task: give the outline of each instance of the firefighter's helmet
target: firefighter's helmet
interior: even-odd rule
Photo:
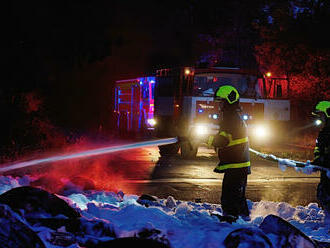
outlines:
[[[222,86],[216,91],[214,99],[216,101],[221,101],[225,99],[229,104],[234,104],[232,103],[238,102],[239,98],[239,94],[237,90],[233,86],[227,85],[223,86]]]
[[[330,118],[330,102],[328,101],[320,101],[316,106],[314,112],[313,110],[313,114],[318,115],[321,113],[325,113],[323,114],[328,118]]]

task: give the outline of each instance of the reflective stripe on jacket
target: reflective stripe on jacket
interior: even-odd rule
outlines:
[[[250,175],[250,162],[249,145],[247,133],[247,127],[245,123],[237,112],[233,111],[223,112],[223,119],[220,123],[220,129],[219,133],[215,136],[212,142],[212,145],[218,148],[218,155],[220,161],[218,165],[213,171],[221,173],[228,169],[232,169],[241,168],[245,170]]]
[[[218,165],[214,170],[216,172],[222,173],[223,171],[227,169],[238,168],[250,167],[250,161],[249,150],[248,137],[245,137],[233,139],[232,135],[224,131],[221,131],[218,135],[222,136],[228,140],[227,145],[219,148],[219,154],[220,162]]]
[[[317,145],[314,149],[314,159],[319,159],[320,157],[320,150],[318,146]]]

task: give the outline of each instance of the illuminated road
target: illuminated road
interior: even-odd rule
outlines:
[[[209,149],[201,148],[198,153],[198,158],[195,160],[183,160],[178,156],[170,158],[160,158],[156,148],[148,148],[135,151],[133,155],[131,151],[128,157],[135,159],[133,160],[127,159],[123,166],[130,167],[145,163],[150,164],[145,171],[130,176],[129,180],[125,181],[126,186],[125,190],[139,195],[144,194],[149,194],[157,196],[161,198],[167,198],[170,194],[176,199],[194,201],[194,200],[213,203],[219,203],[221,192],[221,183],[223,175],[212,172],[214,168],[217,165],[218,159],[215,153]],[[308,175],[301,173],[297,173],[294,169],[288,168],[284,173],[278,168],[276,163],[263,160],[253,157],[251,161],[252,163],[252,173],[248,178],[248,185],[246,194],[247,198],[253,201],[265,200],[270,201],[287,202],[293,205],[306,205],[311,202],[317,202],[316,197],[316,190],[319,179],[319,173],[315,173]]]
[[[85,190],[91,189],[113,191],[121,190],[127,194],[150,194],[162,198],[166,198],[170,195],[179,200],[198,201],[213,203],[219,203],[221,192],[221,183],[223,175],[212,172],[218,162],[218,158],[212,149],[200,148],[196,160],[183,160],[179,155],[168,158],[160,158],[157,147],[142,148],[122,151],[106,155],[70,161],[61,161],[51,165],[36,166],[5,173],[14,176],[22,176],[27,174],[39,179],[33,182],[33,186],[39,186],[54,193],[60,193],[64,191],[66,182],[72,182]],[[286,172],[282,172],[275,163],[260,159],[252,155],[252,174],[248,176],[247,198],[253,201],[267,200],[268,201],[287,202],[293,205],[306,205],[311,202],[316,202],[316,190],[319,179],[319,172],[309,175],[298,173],[293,168],[287,168]]]

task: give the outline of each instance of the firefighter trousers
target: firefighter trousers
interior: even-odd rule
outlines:
[[[227,169],[224,173],[224,177],[222,183],[222,187],[221,202],[222,208],[224,215],[242,216],[245,217],[249,216],[249,211],[246,200],[245,193],[247,182],[247,174],[248,176],[247,168],[238,168],[236,169]]]
[[[323,171],[321,172],[320,183],[318,184],[317,193],[317,197],[323,210],[328,212],[330,215],[330,180],[327,176],[325,171]]]

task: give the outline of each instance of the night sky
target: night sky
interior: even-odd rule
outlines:
[[[125,1],[121,0],[105,1],[78,0],[34,1],[12,0],[5,6],[7,22],[3,37],[6,45],[3,50],[4,74],[0,90],[0,113],[6,120],[0,133],[2,152],[8,155],[9,151],[18,151],[45,146],[55,146],[59,141],[50,141],[49,133],[54,132],[64,137],[94,134],[101,131],[105,134],[110,134],[113,127],[112,109],[113,105],[113,84],[114,80],[144,75],[149,75],[159,68],[181,66],[236,66],[244,68],[255,68],[287,75],[292,79],[292,89],[298,101],[307,97],[312,102],[317,101],[312,96],[329,97],[329,74],[330,42],[324,34],[330,19],[329,1],[245,1],[241,0],[221,1],[190,0],[184,1]]]

